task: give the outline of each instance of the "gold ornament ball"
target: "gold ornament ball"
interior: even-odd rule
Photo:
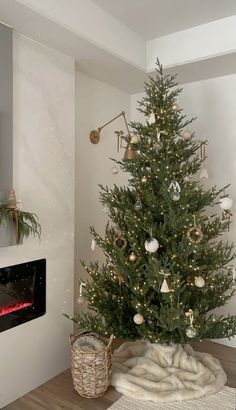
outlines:
[[[134,144],[140,143],[139,142],[140,140],[138,135],[136,134],[132,134],[131,137],[131,143]]]
[[[144,176],[141,178],[141,182],[144,183],[146,183],[148,179],[146,178],[148,177]]]
[[[182,135],[182,137],[186,140],[187,140],[191,139],[192,135],[191,131],[187,130],[184,130],[181,135]]]
[[[135,254],[132,252],[129,256],[129,260],[132,262],[134,262],[136,259],[137,258]]]
[[[177,102],[174,102],[172,106],[172,109],[174,112],[179,111],[179,106]]]

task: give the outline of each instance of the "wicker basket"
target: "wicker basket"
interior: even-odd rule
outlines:
[[[102,396],[106,391],[110,385],[111,379],[111,356],[112,358],[111,346],[113,338],[113,335],[108,339],[99,338],[96,334],[88,332],[84,332],[76,336],[70,335],[71,353],[71,369],[73,382],[75,390],[82,396],[88,398],[96,398]],[[86,350],[80,347],[78,343],[74,343],[80,338],[85,335],[92,340],[95,338],[100,345],[98,350],[93,350],[87,347]]]

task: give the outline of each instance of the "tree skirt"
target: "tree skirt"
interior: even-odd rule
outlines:
[[[218,360],[206,353],[195,352],[190,345],[171,344],[171,345],[152,344],[145,341],[137,341],[135,342],[125,342],[113,353],[113,368],[112,385],[121,393],[132,398],[157,402],[164,402],[190,400],[218,392],[225,384],[227,377]]]
[[[175,410],[235,410],[236,406],[236,389],[231,388],[227,387],[223,387],[218,393],[210,395],[200,398],[196,400],[190,400],[182,402],[178,402],[160,403],[158,404],[141,400],[131,399],[125,396],[123,396],[114,403],[109,409],[110,410]]]

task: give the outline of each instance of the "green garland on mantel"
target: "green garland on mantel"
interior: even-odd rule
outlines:
[[[13,225],[15,230],[16,236],[16,244],[20,243],[26,238],[27,238],[31,235],[40,239],[41,235],[41,226],[35,213],[26,212],[21,210],[17,208],[16,204],[16,200],[15,193],[14,189],[11,189],[9,193],[6,201],[2,201],[2,203],[0,206],[0,225],[6,225],[9,223]]]

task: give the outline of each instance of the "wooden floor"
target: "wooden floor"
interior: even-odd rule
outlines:
[[[68,370],[41,386],[35,390],[5,407],[1,410],[86,410],[105,410],[120,397],[120,394],[111,387],[102,398],[96,399],[86,399],[79,396],[73,389],[70,371],[68,368]],[[210,353],[215,357],[219,359],[228,377],[227,385],[236,388],[236,349],[210,342],[203,342],[191,345],[197,350]]]

